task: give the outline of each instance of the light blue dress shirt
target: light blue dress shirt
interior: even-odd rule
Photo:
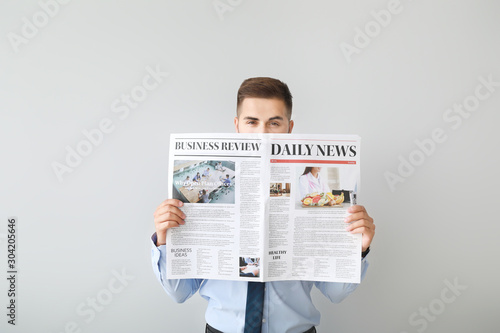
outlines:
[[[209,325],[225,333],[243,333],[244,327],[248,282],[244,281],[214,280],[210,279],[166,279],[166,245],[156,246],[156,233],[152,238],[152,262],[154,273],[168,295],[176,302],[182,303],[198,291],[208,302],[205,318]],[[320,314],[312,302],[310,294],[312,287],[316,286],[330,301],[337,303],[341,301],[354,291],[359,284],[305,281],[278,281],[274,282],[266,282],[264,300],[264,307],[262,333],[301,333],[320,323]],[[361,280],[365,276],[368,265],[367,259],[362,259],[361,268]]]

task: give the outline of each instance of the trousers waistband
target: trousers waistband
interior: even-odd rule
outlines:
[[[212,327],[207,323],[205,333],[223,333],[223,332],[216,329]],[[308,330],[303,333],[315,333],[317,332],[314,326]]]

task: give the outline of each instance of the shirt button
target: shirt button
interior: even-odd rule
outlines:
[[[266,319],[262,319],[262,322],[265,323],[266,321]]]

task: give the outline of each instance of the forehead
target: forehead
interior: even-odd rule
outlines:
[[[274,98],[270,99],[262,98],[255,98],[245,98],[240,105],[238,109],[239,116],[240,118],[249,117],[256,118],[262,120],[266,120],[270,118],[281,117],[284,119],[287,119],[287,110],[284,101]]]

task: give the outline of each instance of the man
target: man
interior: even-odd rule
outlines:
[[[222,183],[223,186],[229,187],[231,184],[231,180],[229,174],[226,174],[226,178],[225,179],[221,177],[219,178]]]
[[[202,177],[208,178],[210,175],[210,168],[207,168],[203,173]]]
[[[209,196],[204,188],[198,195],[199,201],[199,202],[204,203],[209,203],[210,201]]]
[[[154,218],[156,233],[152,236],[153,245],[152,256],[154,272],[165,290],[176,302],[183,302],[197,292],[208,301],[206,319],[208,324],[206,332],[244,332],[246,303],[248,283],[244,281],[231,281],[192,279],[184,279],[166,280],[165,255],[166,233],[169,228],[178,227],[185,224],[186,215],[179,209],[183,204],[180,200],[168,199],[159,205],[154,214]],[[265,283],[264,308],[262,323],[262,332],[269,333],[292,332],[290,333],[315,332],[315,326],[319,324],[320,314],[313,304],[309,293],[314,285],[333,302],[339,302],[355,290],[358,284],[304,281],[278,281]],[[286,84],[278,80],[270,78],[252,78],[244,81],[240,87],[237,99],[237,115],[234,119],[235,130],[239,133],[291,133],[294,123],[291,119],[292,105],[292,96]],[[362,247],[363,255],[361,269],[362,278],[364,277],[368,264],[365,258],[375,232],[375,225],[363,206],[356,205],[349,208],[350,216],[346,218],[346,229],[352,233],[362,233]]]
[[[219,171],[224,172],[225,170],[226,169],[222,166],[222,162],[218,162],[220,163],[217,163],[215,169]]]
[[[196,172],[198,173],[194,176],[193,181],[194,182],[200,183],[199,182],[201,181],[201,177],[199,172]]]
[[[189,177],[188,175],[184,181],[183,185],[186,189],[190,191],[193,190],[192,183],[192,182]]]

